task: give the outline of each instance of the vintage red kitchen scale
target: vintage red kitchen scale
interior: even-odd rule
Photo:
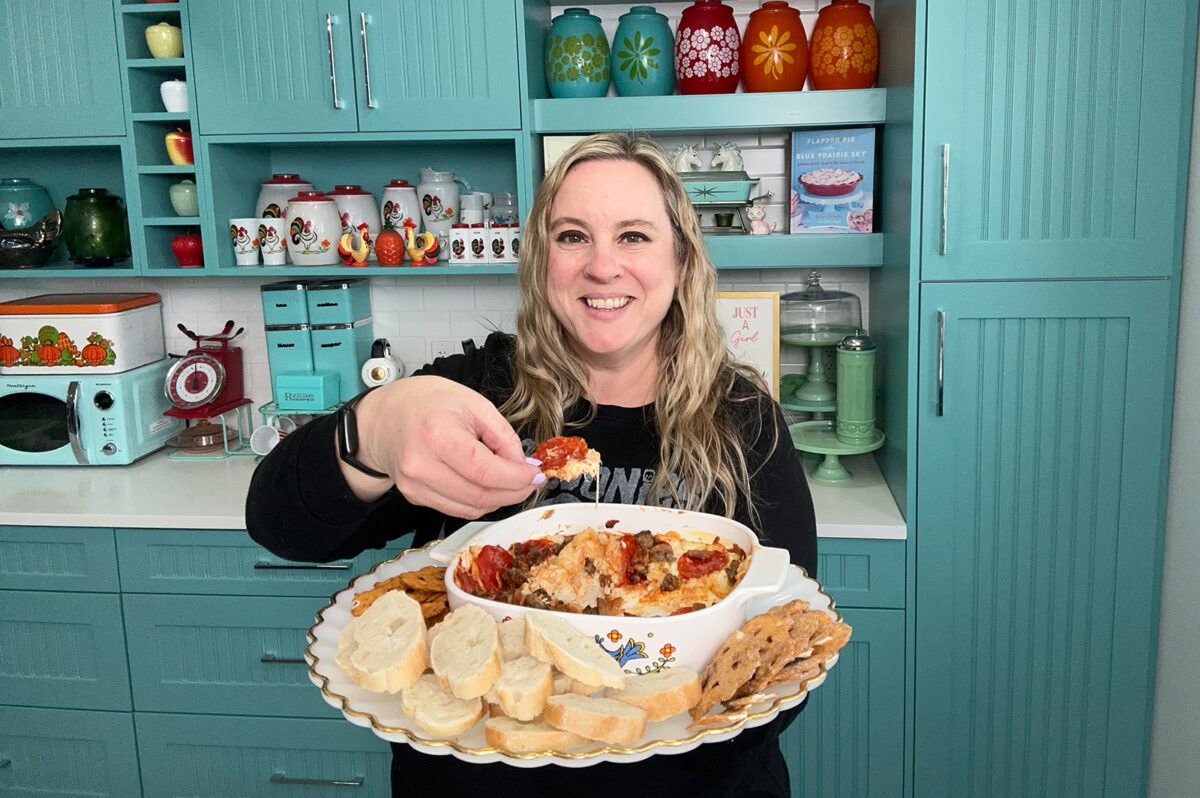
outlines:
[[[229,319],[221,332],[211,335],[198,335],[179,323],[178,328],[194,342],[195,346],[172,365],[165,378],[164,391],[172,406],[163,414],[185,420],[189,424],[184,431],[166,442],[172,450],[171,457],[224,457],[234,454],[253,454],[246,445],[250,427],[249,410],[250,400],[244,394],[242,350],[231,342],[245,330],[242,326],[233,332],[234,321]]]

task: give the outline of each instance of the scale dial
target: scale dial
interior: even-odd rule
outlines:
[[[224,388],[226,372],[222,363],[212,356],[202,353],[191,353],[183,357],[170,368],[167,374],[165,384],[165,394],[174,406],[187,410],[194,409],[213,402]]]

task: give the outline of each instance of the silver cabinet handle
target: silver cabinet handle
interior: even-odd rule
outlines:
[[[283,664],[292,665],[296,664],[307,665],[307,661],[302,658],[297,659],[293,658],[282,658],[272,653],[266,653],[261,656],[260,661],[261,664]]]
[[[942,164],[940,232],[939,255],[947,255],[948,202],[950,154],[949,144],[941,144]]]
[[[333,22],[332,15],[327,13],[326,18],[327,37],[332,95],[333,108],[340,109],[343,107],[338,95],[336,75],[335,54],[335,49],[333,31]]]
[[[373,98],[371,90],[371,83],[368,51],[367,22],[365,12],[360,12],[360,28],[362,44],[364,79],[366,95],[366,104],[368,108],[376,108],[377,105]]]
[[[938,323],[937,384],[936,416],[943,416],[944,406],[944,359],[945,337],[945,311],[937,311]]]
[[[359,777],[348,780],[341,780],[337,779],[323,780],[301,779],[289,778],[280,773],[274,773],[270,778],[270,783],[274,784],[289,785],[324,786],[347,787],[361,787],[365,778]]]
[[[283,563],[256,562],[254,566],[255,570],[347,570],[351,567],[349,563],[323,563],[305,564]]]

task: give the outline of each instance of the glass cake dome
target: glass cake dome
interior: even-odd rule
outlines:
[[[805,346],[832,346],[840,342],[845,336],[855,334],[862,330],[861,303],[857,295],[845,291],[824,289],[820,284],[820,274],[815,270],[810,273],[807,286],[804,290],[783,295],[780,301],[780,340],[782,344]]]

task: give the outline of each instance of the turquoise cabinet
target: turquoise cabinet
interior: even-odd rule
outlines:
[[[1123,796],[1144,794],[1150,732],[1169,407],[1172,284],[1166,280],[927,284],[922,288],[918,406],[914,780],[923,795],[988,795]]]
[[[191,39],[200,125],[202,134],[303,133],[493,129],[518,129],[522,124],[516,52],[517,21],[512,0],[465,0],[455,3],[384,2],[377,0],[259,0],[251,12],[238,0],[189,0],[191,20],[212,20],[211,24],[194,24]]]
[[[91,798],[138,798],[142,796],[132,714],[125,712],[109,712],[0,706],[0,795],[9,796],[31,795],[60,798],[87,796]]]
[[[0,17],[0,139],[125,136],[126,130],[118,61],[117,37],[111,0],[26,0],[4,4]]]
[[[1179,258],[1178,238],[1186,189],[1186,171],[1177,168],[1187,155],[1196,28],[1196,4],[1185,0],[1128,0],[1118,3],[1040,3],[1029,0],[994,0],[984,3],[929,0],[925,79],[924,214],[920,227],[922,245],[921,280],[1027,279],[1166,275]]]

